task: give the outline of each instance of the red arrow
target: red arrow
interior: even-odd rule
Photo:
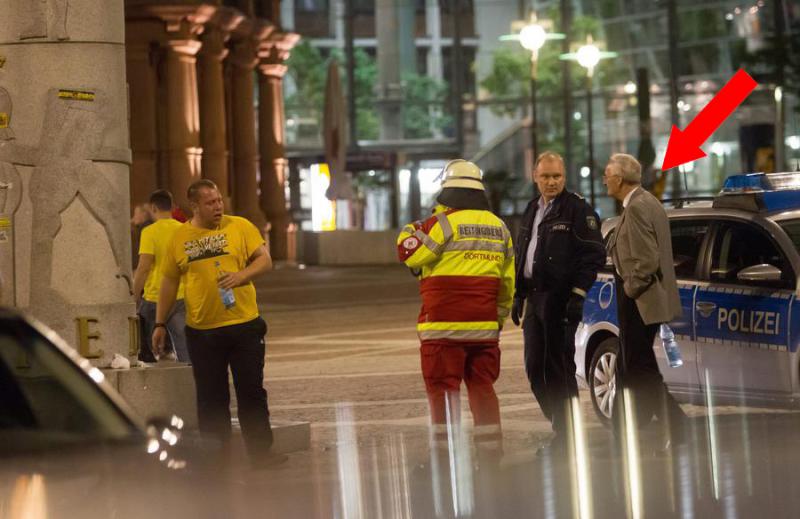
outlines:
[[[705,157],[706,153],[699,148],[718,128],[731,113],[738,107],[757,86],[756,81],[741,68],[731,79],[688,125],[684,131],[679,130],[677,126],[673,125],[664,160],[661,170],[666,170]]]

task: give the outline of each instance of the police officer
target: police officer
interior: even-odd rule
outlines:
[[[565,168],[561,155],[547,151],[537,158],[533,179],[541,194],[529,203],[524,213],[516,243],[516,290],[512,313],[513,323],[523,326],[525,368],[532,390],[545,416],[551,421],[555,437],[551,445],[555,448],[566,448],[570,398],[577,398],[577,384],[575,379],[574,340],[577,325],[582,319],[584,299],[596,278],[597,272],[604,264],[606,255],[603,247],[598,215],[581,196],[565,190]]]

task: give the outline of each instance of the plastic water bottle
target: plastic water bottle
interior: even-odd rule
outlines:
[[[680,348],[670,327],[666,324],[660,324],[660,336],[662,341],[662,345],[666,355],[670,367],[675,368],[682,366],[683,364]]]
[[[219,292],[221,300],[226,309],[232,309],[236,304],[234,293],[232,288],[225,289],[220,287],[218,287]],[[215,261],[215,265],[218,279],[224,275],[219,261]]]

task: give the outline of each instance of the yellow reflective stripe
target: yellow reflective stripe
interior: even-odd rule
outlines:
[[[450,241],[444,245],[444,251],[481,251],[505,253],[506,249],[503,243],[486,240],[473,239],[469,240]]]
[[[441,249],[442,245],[438,243],[425,233],[421,230],[417,230],[414,234],[431,252],[438,255]]]
[[[453,236],[453,232],[452,227],[448,219],[446,214],[442,212],[435,215],[439,224],[442,229],[444,237],[444,241],[446,242]]]
[[[485,340],[494,340],[499,339],[499,329],[489,330],[476,330],[458,329],[456,330],[419,330],[418,335],[421,340],[470,340],[474,341]],[[493,323],[497,326],[497,322]]]
[[[477,321],[471,322],[466,321],[462,322],[428,322],[418,323],[417,328],[419,330],[449,330],[458,329],[463,330],[467,329],[472,330],[482,330],[497,329],[498,325],[496,321],[489,321],[481,322]]]

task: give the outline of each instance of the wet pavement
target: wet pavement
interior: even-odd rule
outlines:
[[[286,464],[263,472],[233,468],[224,481],[242,498],[231,503],[234,516],[289,517],[555,517],[726,517],[797,517],[800,513],[800,484],[798,478],[800,415],[783,410],[719,407],[710,412],[703,406],[683,405],[692,420],[687,443],[666,448],[663,440],[651,431],[627,432],[628,441],[619,447],[595,415],[585,391],[573,410],[576,426],[572,447],[565,452],[538,449],[549,439],[549,428],[529,391],[522,364],[522,335],[513,325],[502,333],[502,374],[496,386],[501,405],[505,454],[497,464],[476,459],[470,445],[471,418],[464,399],[460,406],[462,420],[453,424],[449,452],[432,451],[428,441],[428,414],[414,328],[418,307],[416,281],[400,267],[283,269],[270,273],[258,286],[259,300],[269,325],[266,375],[271,409],[275,419],[310,421],[313,444],[308,452],[292,454]]]

